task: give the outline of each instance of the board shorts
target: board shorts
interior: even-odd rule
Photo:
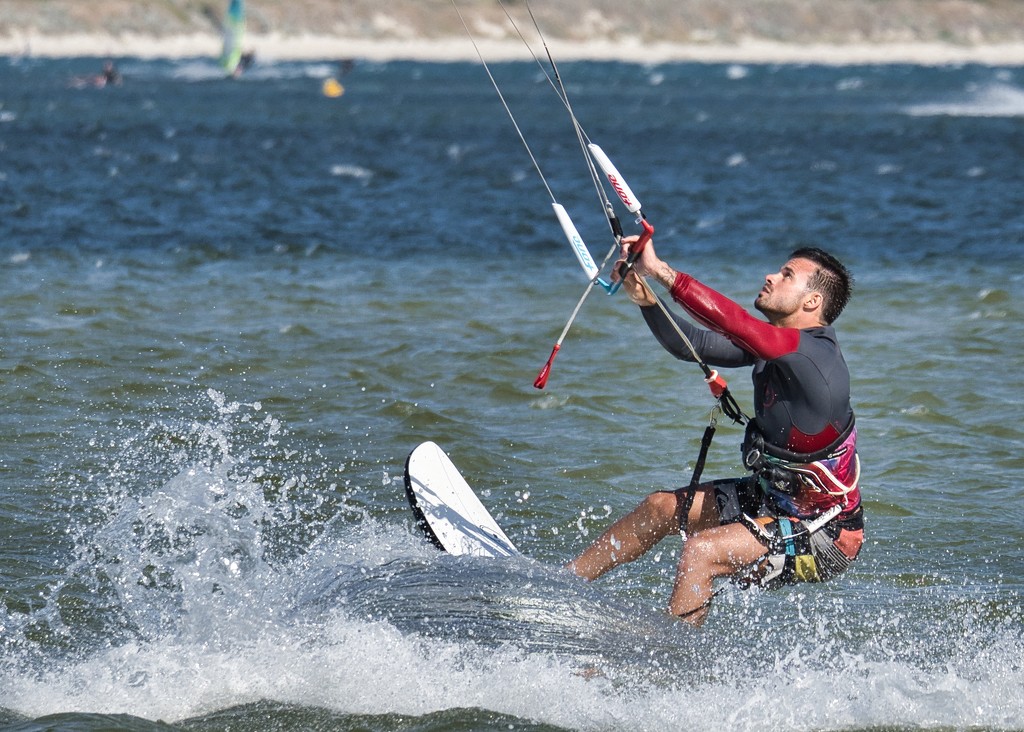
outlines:
[[[737,575],[736,581],[743,586],[755,585],[769,589],[800,582],[823,582],[834,578],[843,573],[857,557],[863,542],[863,512],[860,507],[845,515],[841,514],[810,534],[800,519],[775,512],[758,485],[756,477],[748,476],[743,478],[712,481],[712,486],[720,517],[720,524],[742,523],[769,551],[766,555]]]

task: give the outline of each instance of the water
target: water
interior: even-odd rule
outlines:
[[[1024,729],[1024,522],[1018,512],[1024,344],[1021,188],[1024,145],[1024,71],[1011,68],[563,64],[576,113],[641,197],[664,257],[746,304],[795,245],[828,246],[855,270],[858,292],[839,324],[859,418],[869,539],[859,562],[838,582],[765,594],[727,588],[699,633],[665,616],[678,542],[587,586],[558,568],[649,490],[686,483],[711,403],[698,371],[661,353],[625,298],[593,295],[568,337],[543,393],[531,384],[585,284],[550,212],[550,200],[478,64],[357,64],[339,100],[318,93],[333,64],[266,63],[238,82],[222,81],[208,61],[120,61],[122,88],[68,89],[71,76],[95,70],[95,60],[5,59],[0,67],[0,364],[6,449],[0,457],[0,722],[14,729],[724,730]],[[402,488],[405,455],[426,438],[443,445],[528,559],[485,561],[441,556],[416,534]],[[493,68],[558,200],[567,207],[597,256],[610,242],[567,117],[535,65],[501,63]],[[705,475],[737,474],[739,428],[721,424]],[[728,374],[741,404],[751,399],[747,373]]]

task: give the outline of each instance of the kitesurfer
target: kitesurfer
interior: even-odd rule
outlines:
[[[738,304],[660,259],[649,242],[622,283],[660,344],[680,360],[695,360],[642,276],[666,286],[672,299],[706,330],[672,314],[701,359],[716,367],[753,366],[755,414],[748,422],[742,452],[749,475],[653,493],[618,521],[567,566],[579,576],[592,581],[617,566],[637,559],[670,534],[680,532],[685,538],[669,605],[670,612],[697,626],[705,620],[713,597],[713,580],[728,576],[742,584],[772,588],[800,581],[825,581],[842,573],[856,559],[864,538],[855,425],[850,399],[850,376],[832,324],[848,303],[854,281],[841,261],[819,248],[797,248],[777,273],[767,275],[753,305],[768,321],[755,317]],[[624,254],[635,237],[624,240]]]
[[[233,78],[238,78],[250,68],[255,62],[255,52],[249,51],[241,54],[237,63],[231,74]]]
[[[120,73],[116,68],[112,60],[107,60],[104,64],[101,76],[102,84],[97,84],[98,86],[115,85],[120,85],[122,82],[122,77]]]

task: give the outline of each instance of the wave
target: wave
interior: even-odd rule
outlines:
[[[982,84],[972,84],[964,94],[955,99],[911,105],[905,109],[906,113],[913,116],[951,116],[974,117],[1015,117],[1024,116],[1024,89],[1007,83],[993,82]]]
[[[377,479],[340,480],[315,454],[289,445],[288,430],[258,403],[239,404],[212,390],[196,406],[205,416],[181,424],[156,423],[121,440],[69,503],[91,504],[73,526],[75,559],[43,594],[43,606],[1,612],[0,719],[27,731],[64,727],[150,729],[149,720],[166,720],[180,729],[213,728],[229,720],[241,727],[308,728],[310,722],[374,729],[633,729],[866,729],[885,725],[1010,728],[1024,718],[1024,702],[1012,691],[1024,684],[1024,643],[1018,606],[1002,597],[939,586],[881,589],[868,577],[834,593],[824,590],[758,597],[730,587],[705,630],[697,632],[665,615],[650,592],[627,581],[585,584],[561,568],[520,557],[499,561],[439,554],[414,531],[410,513],[401,509],[401,479],[376,466]]]

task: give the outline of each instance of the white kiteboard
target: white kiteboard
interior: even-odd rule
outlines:
[[[504,557],[516,555],[520,553],[487,510],[444,451],[435,443],[428,441],[419,445],[410,454],[405,465],[405,485],[407,497],[419,524],[433,543],[450,554],[489,557]]]

